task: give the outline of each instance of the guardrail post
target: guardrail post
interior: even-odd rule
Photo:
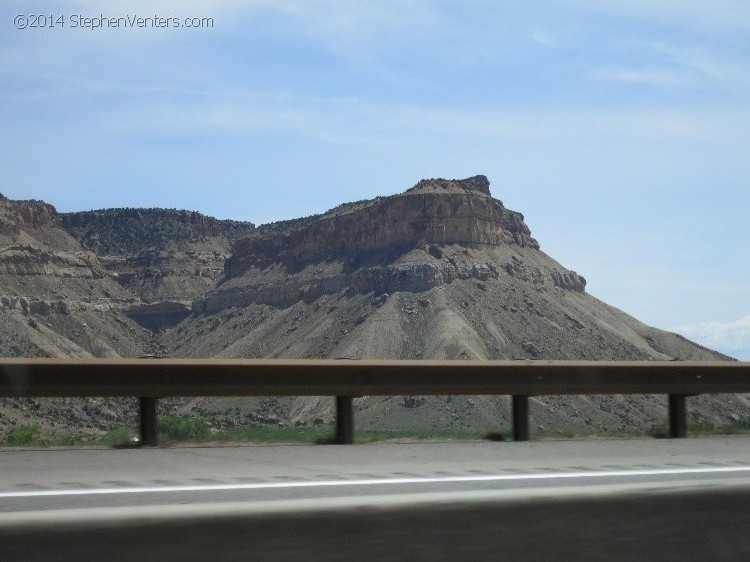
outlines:
[[[512,398],[513,435],[514,441],[529,441],[529,412],[528,401],[529,397],[525,395],[513,395]]]
[[[684,438],[687,434],[687,422],[686,395],[682,394],[669,394],[669,425],[671,438]]]
[[[148,397],[140,397],[140,441],[141,445],[150,446],[156,446],[157,442],[157,399]]]
[[[349,396],[336,396],[336,442],[342,444],[352,444],[354,435],[353,404],[353,398]]]

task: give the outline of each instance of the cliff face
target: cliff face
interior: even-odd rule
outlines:
[[[0,354],[7,356],[137,356],[159,348],[154,333],[178,323],[190,313],[192,300],[212,287],[220,277],[233,240],[252,231],[254,225],[233,221],[222,221],[193,212],[151,209],[129,209],[83,213],[59,214],[53,206],[40,201],[13,201],[0,196]]]
[[[223,277],[215,287],[193,301],[193,313],[162,340],[174,355],[240,357],[322,357],[477,359],[545,358],[554,359],[716,359],[720,355],[645,325],[585,293],[586,280],[542,252],[520,213],[505,208],[501,201],[492,197],[487,177],[477,176],[463,180],[424,179],[402,194],[342,205],[321,215],[262,226],[235,244]]]
[[[307,263],[326,260],[357,260],[365,264],[369,257],[379,258],[416,247],[460,245],[466,247],[513,245],[538,249],[538,244],[531,236],[521,214],[504,208],[500,201],[489,196],[489,181],[483,175],[465,180],[424,180],[401,195],[377,199],[335,209],[311,221],[306,221],[300,225],[290,223],[285,231],[277,232],[261,227],[255,235],[236,242],[225,272],[228,277],[236,277],[253,267],[264,267],[274,263],[282,263],[290,267],[298,267]]]
[[[488,280],[506,276],[574,291],[585,290],[585,280],[576,273],[565,269],[542,253],[520,213],[506,209],[502,202],[490,196],[489,181],[483,175],[462,180],[424,179],[403,194],[340,206],[320,216],[261,227],[250,236],[235,243],[232,255],[225,265],[225,276],[217,289],[196,300],[194,310],[201,313],[212,313],[233,306],[245,306],[252,303],[287,307],[298,301],[312,302],[322,296],[346,291],[351,294],[410,292],[422,292],[459,280]]]
[[[3,356],[80,357],[108,357],[140,355],[150,348],[151,335],[122,313],[137,299],[113,279],[106,267],[94,252],[85,249],[61,227],[60,216],[52,205],[37,201],[16,201],[0,198],[0,352]]]
[[[18,237],[22,231],[28,228],[36,228],[53,223],[57,217],[56,209],[53,206],[40,201],[11,201],[0,195],[0,237],[4,237],[7,240],[12,240]]]
[[[342,205],[322,215],[261,226],[247,238],[236,242],[222,278],[214,288],[194,301],[192,314],[160,339],[172,356],[419,359],[590,359],[627,360],[716,359],[727,358],[666,332],[652,328],[585,293],[585,279],[542,252],[521,215],[490,196],[488,179],[478,176],[464,180],[423,180],[400,195]],[[494,427],[512,415],[505,397],[364,397],[357,400],[359,427],[402,429]],[[662,397],[539,397],[534,400],[532,423],[565,431],[638,427],[645,431],[666,417]],[[332,415],[322,401],[312,399],[274,400],[275,415],[281,423],[303,424]],[[747,406],[735,397],[699,397],[691,407],[716,423],[727,423],[731,416],[743,416]],[[220,417],[221,402],[200,399],[183,411],[196,416],[210,410]],[[226,414],[222,423],[235,424],[243,406],[235,403],[234,413]],[[244,413],[246,421],[259,413],[255,410]]]
[[[87,249],[97,254],[107,270],[119,284],[139,297],[149,302],[170,301],[190,301],[210,289],[222,275],[225,261],[229,257],[231,244],[236,240],[253,232],[254,224],[238,221],[220,220],[191,211],[159,209],[109,209],[97,211],[61,214],[61,226]]]
[[[100,279],[105,277],[105,272],[95,253],[86,251],[60,227],[59,215],[53,206],[39,201],[13,201],[0,197],[0,275],[19,277],[34,276],[40,278],[35,281],[44,284],[44,278],[81,279]]]

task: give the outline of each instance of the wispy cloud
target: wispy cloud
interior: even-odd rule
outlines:
[[[700,83],[707,86],[718,86],[726,90],[744,93],[747,89],[750,75],[750,64],[745,57],[741,57],[731,51],[712,52],[704,46],[674,44],[664,41],[640,41],[633,43],[633,47],[642,51],[651,60],[660,60],[668,73],[680,75],[685,83],[695,84]]]
[[[213,14],[230,12],[247,8],[272,4],[272,0],[213,0],[209,3],[202,0],[129,0],[114,2],[103,2],[99,0],[66,0],[62,3],[72,8],[78,8],[87,11],[87,15],[109,12],[114,16],[124,13],[134,14],[144,17],[155,13],[162,17],[173,17],[203,15],[209,16]],[[279,5],[290,4],[282,0],[278,0]]]
[[[682,0],[678,2],[671,0],[609,0],[605,2],[598,0],[564,0],[565,4],[592,13],[598,13],[644,21],[658,21],[673,24],[677,23],[699,29],[711,29],[750,30],[750,5],[744,0],[715,0],[708,2],[701,0]]]
[[[534,29],[530,34],[530,38],[536,43],[545,47],[556,49],[564,48],[564,44],[556,34],[538,29]]]
[[[721,350],[727,353],[744,355],[743,359],[750,360],[750,314],[737,320],[729,322],[708,322],[676,327],[675,331],[708,347]]]
[[[523,140],[648,139],[708,139],[720,136],[726,140],[744,138],[746,127],[750,126],[750,113],[741,110],[717,109],[686,113],[679,110],[656,110],[636,107],[625,109],[589,108],[509,110],[475,110],[468,108],[428,107],[413,104],[363,100],[350,97],[319,97],[267,94],[237,91],[175,91],[154,89],[146,90],[151,98],[160,93],[162,97],[153,99],[145,106],[139,104],[130,111],[120,108],[113,115],[103,111],[101,120],[122,134],[215,134],[219,133],[244,134],[262,130],[276,130],[296,133],[320,139],[345,142],[393,142],[399,139],[411,143],[416,135],[459,135],[473,139]]]
[[[691,77],[684,74],[671,71],[642,68],[609,68],[597,71],[597,76],[606,81],[657,86],[692,86],[696,84],[696,80]]]

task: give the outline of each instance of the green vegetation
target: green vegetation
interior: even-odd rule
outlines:
[[[267,427],[257,427],[233,428],[217,432],[212,439],[221,442],[292,443],[290,442],[311,443],[322,442],[332,437],[332,433],[331,429],[322,427],[311,427],[291,428]]]
[[[137,255],[145,249],[159,250],[184,246],[207,236],[216,235],[219,231],[231,241],[244,236],[254,229],[251,223],[227,220],[220,221],[193,211],[169,209],[116,208],[85,212],[63,213],[59,215],[63,228],[82,242],[82,246],[102,254],[123,254]]]
[[[75,446],[81,444],[85,442],[82,438],[73,436],[58,436],[49,441],[43,441],[39,443],[45,445],[50,444],[48,445],[59,447],[64,447]]]
[[[133,446],[139,444],[135,438],[135,433],[131,430],[127,428],[116,428],[111,430],[103,437],[99,441],[99,443],[116,447]]]
[[[359,430],[355,432],[355,438],[356,442],[360,443],[401,440],[430,441],[471,440],[478,440],[482,439],[493,440],[504,440],[508,438],[504,435],[497,432],[483,432],[475,430],[449,430]]]
[[[287,443],[291,442],[324,444],[335,442],[335,436],[334,429],[330,427],[308,427],[294,428],[258,427],[232,429],[216,433],[212,437],[212,441],[227,442],[272,443]],[[355,431],[355,443],[365,443],[402,440],[413,441],[477,440],[481,439],[498,440],[507,440],[509,435],[496,433],[482,435],[480,432],[467,430],[386,430],[363,429]]]
[[[744,434],[750,434],[750,418],[744,418],[733,424],[721,425],[717,425],[703,418],[695,417],[697,418],[689,418],[687,424],[687,432],[688,436],[714,436]],[[670,433],[668,424],[666,421],[654,426],[651,431],[643,434],[645,436],[650,436],[658,438],[668,438]]]
[[[335,434],[332,426],[299,427],[295,428],[270,426],[235,428],[213,431],[207,423],[199,419],[174,416],[161,416],[158,421],[158,442],[162,445],[181,443],[256,443],[261,444],[284,443],[295,443],[322,444],[335,442]],[[123,427],[112,429],[102,437],[62,435],[43,438],[38,424],[27,424],[10,429],[0,444],[7,446],[92,446],[135,447],[139,446],[136,429]],[[435,441],[468,440],[512,441],[512,431],[482,431],[469,429],[453,430],[444,429],[428,430],[395,430],[357,429],[355,433],[355,443],[365,443],[395,441]],[[546,432],[532,431],[532,439],[558,439],[596,437],[603,438],[637,438],[648,437],[665,438],[669,436],[668,424],[664,422],[643,431],[606,430],[587,432]],[[688,423],[688,436],[750,435],[750,417],[746,417],[728,426],[718,426],[702,418],[691,418]]]
[[[165,443],[181,441],[207,441],[211,434],[209,425],[204,421],[197,419],[183,418],[175,416],[162,416],[158,418],[157,431],[157,437],[160,442]]]
[[[39,424],[27,424],[10,429],[7,433],[4,440],[0,440],[0,445],[24,447],[66,447],[86,445],[118,445],[125,441],[132,441],[129,430],[113,430],[102,438],[80,435],[61,434],[49,436],[42,436]]]
[[[705,419],[701,418],[697,418],[695,419],[688,419],[687,428],[688,433],[696,435],[707,435],[724,434],[729,432],[729,426],[717,426]]]
[[[28,424],[13,428],[7,433],[5,441],[7,445],[16,446],[27,446],[36,444],[38,441],[38,434],[40,429],[38,424]]]

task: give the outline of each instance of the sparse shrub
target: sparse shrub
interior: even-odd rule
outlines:
[[[669,426],[667,422],[660,422],[658,423],[652,423],[650,430],[648,432],[652,436],[656,438],[668,438],[670,435],[670,431]]]
[[[511,436],[507,436],[503,432],[497,431],[486,431],[482,436],[483,439],[490,441],[503,441],[507,440]]]
[[[717,428],[715,424],[708,420],[703,418],[696,418],[688,421],[688,425],[687,429],[689,433],[710,434],[721,433],[721,429]]]
[[[127,445],[133,443],[131,430],[126,428],[116,428],[109,431],[101,440],[105,444],[117,446]]]
[[[169,441],[198,441],[207,439],[210,434],[210,429],[207,423],[198,419],[189,419],[172,416],[161,416],[158,420],[157,432],[160,438]]]
[[[68,435],[63,436],[58,436],[52,440],[51,444],[55,446],[66,447],[79,445],[82,440],[74,436]]]
[[[27,424],[11,429],[6,436],[6,443],[13,446],[20,446],[29,445],[35,442],[40,429],[38,424]]]

